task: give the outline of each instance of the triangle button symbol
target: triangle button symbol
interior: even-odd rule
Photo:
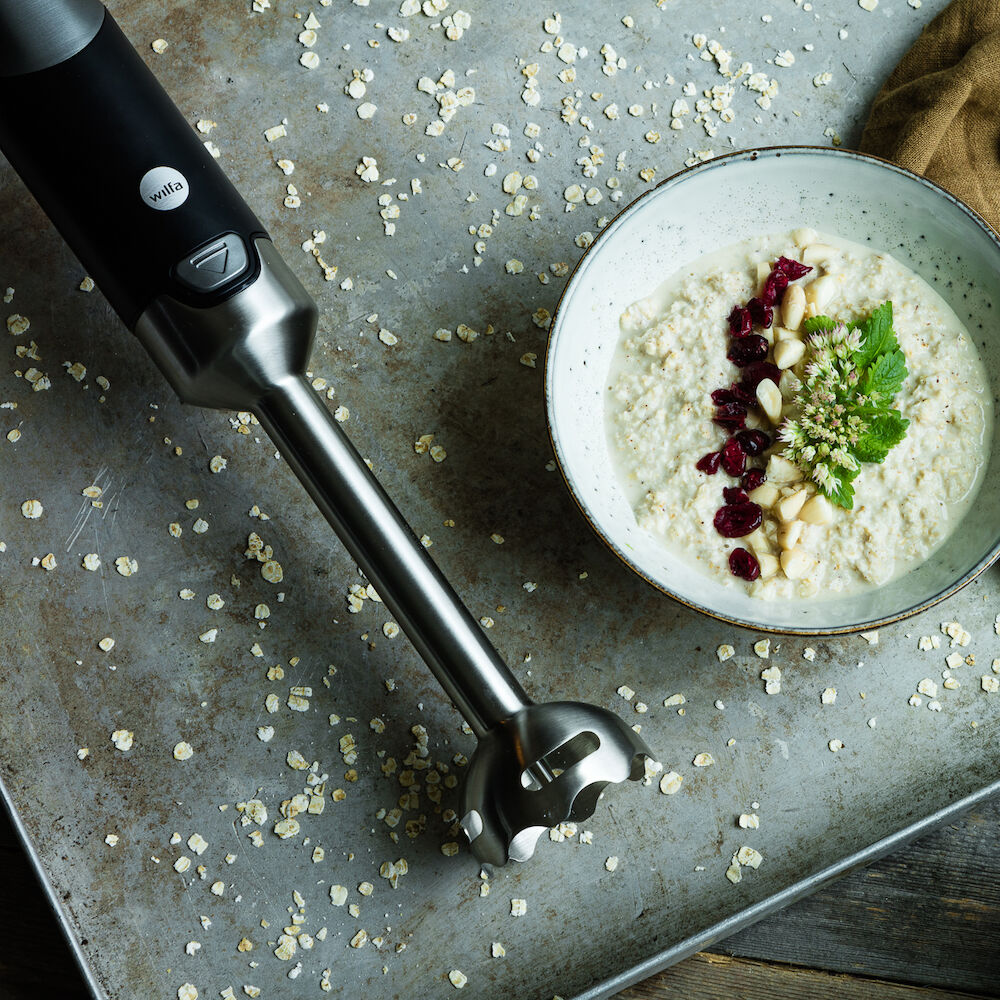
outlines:
[[[223,245],[212,249],[211,251],[191,263],[199,270],[206,271],[218,274],[225,274],[228,262],[228,248],[224,243]]]

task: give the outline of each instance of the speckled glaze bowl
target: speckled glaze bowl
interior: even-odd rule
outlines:
[[[953,308],[976,341],[996,398],[1000,377],[1000,240],[980,216],[935,184],[887,162],[851,151],[803,147],[750,150],[710,160],[669,178],[634,201],[599,236],[579,262],[563,294],[551,326],[546,359],[546,392],[550,435],[563,476],[586,519],[623,562],[664,593],[712,617],[759,630],[808,635],[827,634],[873,628],[914,614],[949,596],[984,570],[1000,554],[1000,456],[994,445],[982,488],[969,513],[942,547],[917,569],[875,590],[792,602],[774,602],[751,598],[738,580],[727,586],[700,573],[638,525],[613,469],[604,413],[609,366],[620,335],[619,316],[629,304],[645,296],[680,267],[713,250],[756,235],[809,226],[888,252],[931,284]]]

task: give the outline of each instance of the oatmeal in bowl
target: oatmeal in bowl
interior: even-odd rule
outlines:
[[[888,254],[804,227],[789,233],[746,240],[694,262],[622,314],[619,346],[609,374],[606,413],[611,455],[638,524],[708,575],[744,579],[749,595],[772,600],[805,599],[879,586],[908,572],[944,543],[975,500],[988,461],[993,421],[989,381],[972,338],[938,293]]]
[[[969,581],[994,559],[1000,546],[1000,464],[992,446],[1000,335],[993,312],[1000,299],[1000,245],[995,234],[967,207],[923,179],[871,157],[835,150],[793,148],[736,154],[684,171],[637,200],[607,227],[577,267],[554,317],[545,366],[550,435],[562,473],[586,518],[624,562],[655,586],[698,610],[757,629],[813,634],[870,628],[925,608]]]

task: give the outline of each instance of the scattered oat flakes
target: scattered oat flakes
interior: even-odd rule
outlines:
[[[845,748],[845,744],[840,739],[831,739],[828,744],[829,751],[836,753]]]
[[[162,54],[168,49],[169,44],[164,38],[158,38],[151,43],[151,47],[154,52],[158,54]],[[197,997],[197,991],[195,991],[192,1000]],[[186,997],[181,997],[180,1000],[190,1000]]]
[[[125,729],[119,729],[112,732],[110,739],[117,749],[123,752],[127,752],[132,748],[134,740],[134,736],[133,732]]]
[[[275,560],[269,559],[262,564],[260,572],[262,577],[268,582],[275,584],[280,583],[283,578],[283,570],[280,564]]]
[[[519,917],[526,914],[527,906],[526,900],[522,898],[512,898],[510,902],[510,914],[514,917]]]
[[[42,503],[36,499],[24,501],[21,505],[21,513],[24,518],[29,519],[37,519],[41,517],[44,509]]]
[[[758,657],[766,659],[769,658],[770,652],[770,639],[766,638],[755,643],[753,647],[754,652]]]
[[[659,784],[659,788],[662,794],[672,795],[679,791],[683,781],[683,777],[677,772],[672,770],[664,774],[661,778]]]
[[[138,572],[138,563],[134,558],[127,556],[120,556],[115,561],[115,567],[117,572],[124,577],[130,577]]]
[[[717,649],[716,654],[720,662],[724,662],[734,656],[735,650],[733,646],[728,644],[722,644]]]
[[[762,671],[760,675],[761,679],[765,681],[765,692],[769,695],[775,695],[781,692],[781,670],[776,666],[771,666]]]
[[[190,744],[184,741],[180,741],[173,747],[173,757],[179,761],[189,760],[193,754],[193,749]]]
[[[705,767],[713,765],[715,762],[711,754],[706,752],[697,754],[694,758],[693,761],[694,766],[699,767]]]

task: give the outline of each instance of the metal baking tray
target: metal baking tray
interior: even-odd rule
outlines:
[[[558,68],[546,55],[541,108],[523,111],[515,55],[534,60],[545,36],[533,13],[507,4],[510,38],[498,47],[485,7],[470,7],[474,26],[454,44],[418,18],[406,20],[412,37],[396,50],[365,7],[317,8],[324,66],[311,73],[298,66],[297,21],[279,4],[257,16],[216,0],[162,7],[141,0],[111,5],[131,38],[171,41],[155,67],[191,121],[209,117],[225,163],[323,309],[314,372],[350,412],[349,432],[475,614],[493,619],[492,636],[533,697],[588,699],[625,713],[684,784],[675,796],[635,784],[609,791],[593,819],[561,842],[544,839],[534,860],[481,877],[449,814],[472,738],[402,636],[387,638],[385,607],[369,598],[352,614],[346,596],[362,579],[258,429],[234,416],[182,408],[98,295],[76,290],[83,273],[5,167],[0,167],[0,215],[6,222],[0,286],[16,289],[7,309],[32,320],[27,335],[8,339],[0,384],[0,432],[21,428],[15,445],[0,437],[0,784],[95,996],[171,995],[190,982],[204,998],[252,984],[268,999],[318,994],[326,968],[332,996],[451,996],[450,970],[469,977],[462,996],[599,997],[620,989],[997,793],[999,698],[980,691],[979,676],[990,672],[998,580],[995,568],[939,608],[865,638],[773,639],[766,662],[752,650],[757,639],[677,607],[635,578],[594,539],[550,467],[540,373],[519,360],[545,347],[531,313],[554,305],[562,283],[547,265],[575,259],[574,236],[596,226],[600,210],[563,214],[561,190],[579,177],[579,128],[560,123]],[[753,101],[741,91],[734,142],[814,141],[829,122],[849,139],[880,78],[941,3],[927,2],[905,22],[852,11],[837,23],[790,9],[724,38],[760,64],[775,46],[807,41],[866,67],[857,84],[812,88],[819,63],[802,56],[780,81],[798,117],[752,125]],[[642,79],[686,81],[718,82],[689,52],[694,31],[714,37],[739,9],[723,2],[673,10],[636,9],[634,30],[602,6],[563,5],[564,34],[595,51],[607,40],[644,71],[605,78],[593,54],[578,67],[585,110],[597,88],[622,107],[643,98]],[[628,151],[623,204],[645,187],[636,170],[650,161],[663,177],[689,156],[685,142],[644,143],[648,121],[617,128],[599,122],[591,137],[607,151],[606,180],[619,150]],[[505,216],[499,178],[525,166],[523,121],[543,123],[539,223]],[[478,96],[437,139],[422,135],[435,105],[414,83],[449,67],[470,75]],[[300,834],[282,841],[271,832],[282,802],[308,787],[309,771],[287,766],[290,750],[327,776],[324,812],[299,816]],[[366,64],[382,130],[357,123],[341,87]],[[280,586],[267,583],[243,553],[256,530],[285,569]],[[395,237],[383,236],[377,195],[406,190],[417,176],[425,191],[401,204]],[[299,246],[316,228],[328,232],[322,255],[341,269],[333,284]],[[467,227],[489,222],[495,206],[503,217],[478,268]],[[734,885],[725,878],[734,851],[748,844],[765,859]],[[302,947],[286,962],[272,954],[283,928],[301,916]],[[353,174],[360,155],[374,155],[390,187],[363,185]],[[936,680],[941,712],[907,703],[921,678]],[[414,452],[413,440],[430,432],[448,453],[442,464]],[[263,801],[269,821],[242,827],[237,802]],[[955,669],[961,688],[941,688],[946,655],[977,658]],[[511,128],[512,152],[487,150],[494,121]],[[474,343],[434,341],[435,328],[476,328]],[[955,650],[940,625],[957,620],[973,637]],[[270,148],[260,133],[287,116],[289,137]],[[37,393],[17,373],[35,365],[53,386]],[[781,668],[781,694],[765,695],[761,669]],[[379,866],[404,858],[409,869],[392,888]],[[312,688],[305,712],[286,707],[291,688]],[[280,206],[290,180],[304,197],[299,210]],[[113,565],[120,555],[137,559],[139,572],[123,578]],[[40,499],[42,518],[23,519],[20,503]],[[110,741],[119,728],[135,733],[127,753]],[[352,734],[358,759],[345,762],[339,740]],[[331,905],[332,884],[348,888],[348,906]],[[279,155],[296,161],[291,178],[273,168]],[[463,174],[437,165],[453,155],[467,161]],[[380,325],[400,337],[391,349],[376,338]],[[79,383],[62,366],[80,361],[88,371]],[[421,116],[411,131],[395,124],[411,109]],[[177,762],[172,748],[183,739],[195,755]],[[756,831],[736,825],[750,811],[761,817]],[[524,274],[506,275],[504,261],[523,259]],[[186,843],[194,833],[209,844],[199,856]],[[13,355],[34,339],[39,360]],[[92,551],[103,561],[94,573],[80,563]],[[934,635],[941,647],[922,652],[919,637]],[[511,899],[526,899],[526,914],[511,916]],[[691,765],[701,751],[714,755],[712,767]],[[213,455],[228,459],[224,472],[208,471]],[[721,663],[715,650],[726,642],[737,652]],[[100,486],[99,508],[80,491]],[[32,564],[52,552],[55,570]]]

